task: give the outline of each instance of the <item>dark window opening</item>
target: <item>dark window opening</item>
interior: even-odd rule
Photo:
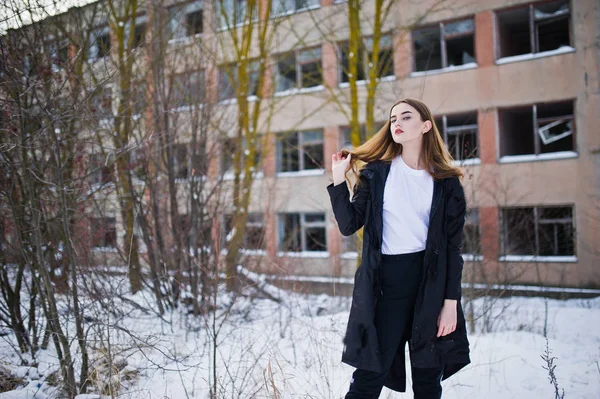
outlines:
[[[307,214],[279,214],[279,224],[280,250],[290,252],[315,251],[327,251],[325,214],[309,213]]]
[[[199,10],[186,14],[186,20],[187,36],[192,36],[203,32],[203,10]]]
[[[300,77],[301,83],[297,86],[304,88],[318,86],[322,84],[321,61],[321,48],[316,49],[300,51],[298,58],[299,67],[301,76]]]
[[[322,131],[304,131],[302,132],[295,132],[287,134],[283,134],[278,138],[277,145],[277,172],[287,172],[317,169],[321,169],[324,167],[323,140],[323,135]]]
[[[92,247],[97,248],[116,248],[117,244],[116,225],[116,220],[112,217],[107,217],[103,218],[94,218],[90,219],[90,230],[92,243]]]
[[[415,55],[415,71],[421,71],[432,70],[455,66],[463,65],[476,62],[475,58],[474,43],[474,23],[472,19],[446,23],[441,23],[435,26],[418,29],[412,32]]]
[[[477,112],[458,114],[444,116],[436,118],[435,123],[453,159],[458,160],[474,159],[479,158],[478,147],[478,131]]]
[[[279,92],[289,90],[296,87],[297,74],[296,67],[296,58],[294,53],[290,53],[280,57],[277,63],[277,68],[276,91]]]
[[[559,0],[512,9],[498,12],[497,17],[499,33],[500,51],[499,57],[504,57],[555,50],[561,47],[571,45],[570,32],[570,9],[568,0]]]
[[[512,155],[535,154],[533,130],[533,113],[531,108],[520,108],[501,111],[499,119],[500,124],[501,138],[500,142],[501,156]]]
[[[503,248],[503,254],[508,255],[566,256],[575,256],[575,232],[573,214],[573,207],[534,207],[510,208],[502,210]]]
[[[534,105],[531,107],[502,110],[499,115],[501,134],[500,147],[502,156],[510,155],[541,154],[575,150],[574,104],[571,100],[567,102],[551,103]]]
[[[135,48],[143,46],[145,43],[145,37],[147,25],[146,23],[140,23],[135,26],[134,33],[134,37],[132,45],[134,49]]]

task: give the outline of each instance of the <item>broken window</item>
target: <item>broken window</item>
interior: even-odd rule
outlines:
[[[442,22],[435,26],[418,29],[412,32],[415,58],[415,71],[426,71],[467,64],[471,63],[475,63],[474,40],[474,24],[473,19],[451,22]]]
[[[190,71],[179,74],[173,75],[173,87],[172,94],[171,92],[174,107],[183,106],[188,106],[203,103],[205,92],[204,70],[198,71]]]
[[[449,152],[455,160],[462,160],[479,158],[478,147],[478,135],[477,112],[461,114],[447,115],[436,118],[436,125],[445,142]]]
[[[311,131],[295,132],[280,135],[277,141],[277,172],[291,172],[296,171],[320,169],[324,168],[323,139],[323,134],[321,130]]]
[[[289,14],[295,13],[309,9],[316,8],[320,6],[320,0],[272,0],[272,12],[273,16]]]
[[[500,144],[501,156],[550,153],[575,150],[575,143],[573,109],[573,101],[542,104],[519,108],[501,110],[499,114],[500,129],[501,133]]]
[[[376,76],[380,78],[394,75],[393,54],[393,47],[392,36],[388,34],[380,37],[378,56],[378,71]],[[373,40],[371,36],[360,43],[358,55],[359,57],[357,64],[357,74],[356,81],[366,80],[369,73],[370,67],[373,63],[374,56],[373,49]],[[340,82],[345,83],[349,82],[349,45],[347,41],[339,45],[340,52],[339,56],[340,62]]]
[[[203,8],[201,0],[197,0],[190,3],[174,6],[169,9],[169,21],[170,39],[178,39],[203,33]]]
[[[116,248],[117,244],[116,225],[116,219],[113,217],[101,217],[99,218],[90,218],[90,234],[92,242],[92,247],[97,248]]]
[[[566,256],[575,256],[575,232],[572,206],[553,206],[551,207],[530,207],[508,208],[502,209],[502,234],[503,254],[508,255]]]
[[[281,92],[296,88],[306,88],[318,86],[322,84],[321,54],[321,48],[315,48],[313,49],[296,51],[284,54],[279,57],[276,66],[276,91]]]
[[[537,131],[540,142],[540,153],[547,153],[565,151],[571,151],[575,149],[574,136],[573,102],[561,103],[541,104],[536,106],[536,117]]]
[[[497,12],[498,29],[500,46],[499,51],[501,58],[524,54],[535,53],[554,50],[564,46],[571,46],[570,31],[570,9],[568,0],[560,0],[537,4],[532,4],[522,7]]]
[[[292,252],[317,251],[327,251],[326,230],[326,225],[325,214],[321,213],[287,213],[285,214],[279,214],[278,220],[279,242],[279,247],[281,251]]]

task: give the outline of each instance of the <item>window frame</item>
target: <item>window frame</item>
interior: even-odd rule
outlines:
[[[275,61],[275,78],[274,91],[275,95],[279,95],[290,92],[297,91],[309,91],[323,88],[324,80],[322,66],[323,55],[322,52],[322,46],[318,46],[313,46],[279,53],[274,56]],[[278,84],[280,73],[280,68],[279,66],[280,60],[290,55],[292,53],[294,57],[295,73],[295,84],[292,88],[283,90],[278,90]],[[302,65],[314,64],[312,63],[317,63],[320,69],[319,71],[321,79],[320,83],[309,87],[303,87],[304,79],[304,74],[302,70]],[[318,50],[319,57],[310,60],[300,61],[301,57],[301,53],[306,53]]]
[[[473,63],[477,65],[477,51],[475,43],[476,27],[474,15],[467,17],[462,17],[455,19],[441,21],[437,23],[420,26],[412,30],[411,34],[413,36],[411,41],[413,58],[412,67],[412,73],[424,73],[445,70],[449,68],[467,68],[468,63],[452,66],[448,66],[447,39],[454,39],[464,37],[470,35],[473,37]],[[414,33],[420,30],[430,29],[437,26],[439,33],[440,53],[441,63],[441,67],[437,69],[431,69],[421,70],[417,69],[417,62],[415,41],[414,37]],[[445,34],[444,30],[447,25],[471,20],[472,22],[472,30],[467,32],[463,32],[452,34]]]
[[[91,218],[89,228],[90,226],[91,248],[94,249],[117,249],[118,245],[118,241],[116,223],[116,217],[111,217],[101,216]],[[107,236],[112,232],[112,239],[107,240]],[[107,244],[108,241],[114,241],[113,245]],[[103,234],[97,237],[95,233],[97,234],[100,232]],[[98,245],[99,242],[103,245]]]
[[[498,109],[499,137],[499,161],[505,158],[526,156],[533,157],[550,157],[554,154],[566,152],[571,153],[578,154],[577,147],[576,104],[576,99],[569,99],[567,100],[555,101],[543,103],[535,103],[530,105],[510,107],[503,107]],[[521,110],[531,110],[532,119],[533,153],[527,154],[503,154],[503,134],[504,128],[502,125],[502,117],[504,112],[512,111]],[[543,140],[539,131],[540,120],[570,120],[572,124],[570,134],[560,138],[572,136],[572,149],[564,151],[542,152],[542,146]],[[542,107],[548,105],[568,105],[572,106],[572,114],[550,117],[538,118],[538,107]],[[549,144],[560,139],[556,139],[547,143]],[[547,128],[547,125],[541,128]]]
[[[325,212],[281,212],[277,214],[277,228],[278,250],[280,254],[291,253],[328,253],[327,232],[327,216]],[[299,226],[298,227],[298,232],[300,240],[299,245],[300,251],[290,251],[283,248],[285,233],[285,221],[284,216],[288,215],[298,215]],[[325,242],[325,248],[320,251],[307,250],[307,245],[308,239],[306,230],[310,228],[322,228],[324,232]],[[323,215],[323,221],[307,222],[306,219],[306,215]]]
[[[448,139],[449,135],[461,136],[469,134],[469,131],[475,130],[475,137],[476,143],[475,142],[476,156],[471,158],[465,158],[461,156],[457,156],[461,152],[459,147],[457,146],[455,150],[455,154],[449,153],[453,156],[454,161],[462,163],[477,162],[480,160],[480,144],[479,135],[480,135],[478,123],[478,111],[474,111],[470,112],[466,112],[447,114],[443,114],[433,118],[442,120],[442,126],[437,126],[440,131],[442,138],[447,149],[450,152],[450,148]],[[475,123],[471,124],[448,127],[448,117],[458,117],[465,116],[474,114],[475,118]]]
[[[231,101],[237,101],[237,94],[235,88],[235,84],[238,80],[239,72],[239,67],[234,61],[229,63],[222,64],[217,68],[218,82],[219,102],[224,103]],[[258,98],[262,94],[257,90],[259,89],[258,84],[260,77],[260,59],[250,59],[247,63],[250,87],[246,96],[247,99],[252,100]],[[225,91],[221,88],[223,75],[227,77],[229,86],[233,89],[231,96],[221,98],[221,94]],[[225,71],[227,68],[231,68],[233,77]]]
[[[87,60],[94,62],[105,58],[110,55],[111,45],[111,34],[109,25],[105,25],[91,29],[92,32],[89,37],[90,41],[87,51]],[[98,39],[101,37],[108,37],[108,46],[105,48],[101,46],[101,43]],[[96,49],[93,52],[92,49]]]
[[[494,15],[496,28],[494,32],[495,38],[495,61],[515,57],[520,57],[529,54],[533,55],[540,54],[550,51],[555,51],[558,49],[542,51],[539,51],[539,30],[538,28],[540,24],[536,24],[535,13],[535,7],[541,5],[562,1],[560,0],[546,0],[542,1],[538,1],[526,4],[517,5],[501,9],[494,10]],[[499,20],[502,13],[520,10],[524,10],[527,9],[528,16],[529,44],[530,53],[502,56],[500,43],[501,39],[500,26]],[[569,37],[569,47],[574,48],[572,13],[573,13],[571,1],[567,0],[568,10],[565,14],[556,19],[567,19],[569,27],[568,29]],[[547,20],[541,25],[546,24],[551,21]]]
[[[201,0],[191,0],[189,1],[183,2],[169,6],[167,9],[169,21],[169,25],[168,29],[170,36],[168,42],[170,43],[185,40],[194,37],[199,37],[203,35],[204,31],[204,2]],[[190,34],[190,26],[188,18],[189,14],[200,12],[202,16],[200,20],[201,22],[201,28],[200,32]],[[185,35],[179,36],[174,32],[173,21],[179,22],[183,27],[182,32],[185,31]]]
[[[512,260],[515,258],[521,258],[533,260],[556,260],[577,258],[576,208],[574,204],[561,204],[557,205],[518,206],[501,207],[499,212],[501,229],[500,240],[501,255],[499,260]],[[533,214],[534,253],[521,255],[519,254],[507,254],[507,245],[511,242],[508,238],[511,234],[508,230],[506,212],[512,210],[531,210]],[[540,255],[540,247],[539,226],[542,224],[557,224],[557,221],[566,225],[570,223],[572,234],[572,238],[573,254],[565,255]],[[571,218],[556,219],[542,219],[542,223],[540,223],[540,214],[543,209],[551,209],[554,208],[567,208],[571,210]],[[560,242],[556,241],[554,243],[555,247]]]
[[[277,135],[276,146],[276,168],[278,176],[284,176],[287,174],[291,174],[304,173],[308,171],[315,171],[320,174],[324,171],[324,168],[310,169],[306,169],[304,163],[304,149],[305,145],[311,145],[320,144],[324,153],[325,142],[324,134],[322,129],[313,129],[309,130],[294,131],[288,133],[284,133]],[[283,161],[282,156],[283,145],[282,141],[287,139],[291,135],[297,135],[298,166],[298,170],[293,171],[287,170],[285,171],[281,170]],[[316,133],[320,133],[320,140],[313,140],[305,143],[304,136],[307,133]]]
[[[368,36],[361,40],[360,48],[359,52],[367,51],[367,60],[362,60],[364,61],[362,66],[364,75],[365,75],[363,79],[357,79],[357,84],[363,84],[368,81],[370,69],[369,68],[370,60],[372,60],[373,54],[373,36]],[[383,76],[377,76],[377,79],[382,80],[390,79],[395,76],[394,65],[394,37],[391,31],[380,36],[380,53],[386,50],[391,52],[390,61],[391,59],[391,74]],[[347,64],[344,69],[343,61],[344,59],[343,50],[344,46],[348,46],[349,41],[344,41],[338,42],[337,48],[338,64],[338,85],[342,87],[349,85],[349,81],[343,81],[344,71],[348,69]],[[382,45],[389,36],[389,44],[382,46]],[[379,66],[380,70],[383,69],[381,63]],[[369,45],[364,45],[366,40]]]
[[[311,1],[315,3],[315,4],[302,7],[298,8],[294,8],[294,10],[288,10],[280,12],[276,12],[277,8],[276,2],[281,3],[281,0],[268,0],[271,1],[271,7],[272,11],[271,16],[272,19],[296,14],[307,11],[316,9],[321,8],[321,4],[320,0],[307,0],[307,3]],[[294,5],[297,5],[298,0],[294,0]]]
[[[176,78],[182,77],[182,101],[174,108],[191,107],[202,104],[206,98],[206,70],[202,68],[189,70],[172,74],[171,77],[171,81],[173,85],[172,94],[177,88]],[[194,99],[192,87],[192,74],[197,74],[198,93],[198,98]],[[188,94],[187,89],[189,89],[189,97],[192,101],[188,103],[185,99]],[[172,99],[177,103],[177,99]]]

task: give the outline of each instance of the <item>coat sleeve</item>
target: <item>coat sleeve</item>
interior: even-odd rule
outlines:
[[[451,299],[460,300],[461,296],[461,283],[463,264],[463,259],[461,255],[462,243],[462,235],[465,221],[466,209],[466,203],[464,190],[458,178],[453,178],[450,183],[450,189],[448,195],[446,210],[447,214],[447,277],[445,291],[445,299]]]
[[[368,200],[370,196],[370,178],[373,172],[364,168],[360,173],[359,178],[359,182],[355,185],[353,198],[351,202],[347,184],[340,184],[334,187],[333,183],[327,187],[335,217],[342,235],[346,236],[350,236],[362,227],[365,221],[365,216]]]

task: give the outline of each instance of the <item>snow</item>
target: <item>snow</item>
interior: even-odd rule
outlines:
[[[550,56],[568,53],[574,52],[575,48],[568,46],[562,46],[557,49],[543,52],[535,53],[530,53],[513,56],[500,58],[496,60],[496,64],[498,65],[515,62],[528,60],[540,58]]]
[[[414,77],[427,76],[441,73],[457,71],[464,70],[473,69],[478,67],[478,64],[474,62],[470,62],[461,65],[455,66],[449,66],[445,68],[423,71],[416,71],[410,73],[410,77]]]
[[[350,305],[350,297],[300,294],[282,290],[268,283],[268,277],[240,267],[239,271],[280,302],[263,299],[231,296],[222,289],[218,291],[214,329],[212,315],[192,317],[182,308],[168,311],[162,318],[140,310],[134,303],[152,308],[152,295],[148,291],[128,296],[122,301],[117,294],[126,292],[128,285],[127,276],[94,276],[95,282],[110,290],[100,299],[84,299],[82,305],[86,310],[86,330],[90,339],[109,340],[115,356],[124,366],[123,370],[135,370],[139,372],[119,394],[119,398],[207,398],[214,371],[212,365],[215,359],[218,384],[217,397],[274,397],[273,385],[281,398],[339,398],[344,396],[354,368],[341,363],[342,342]],[[555,395],[542,359],[546,345],[545,330],[552,356],[556,357],[556,373],[559,386],[568,398],[597,398],[600,387],[597,364],[600,360],[600,298],[561,301],[539,298],[505,298],[483,297],[463,304],[467,317],[472,308],[475,333],[470,334],[472,364],[443,383],[445,399],[470,398],[502,399],[509,398],[551,398]],[[24,378],[24,386],[10,392],[0,394],[0,399],[49,398],[61,398],[45,379],[59,367],[51,346],[37,355],[37,367],[19,366],[20,360],[11,347],[14,343],[10,335],[0,339],[0,363]],[[102,359],[104,347],[97,340],[96,350],[90,348],[90,360]],[[408,377],[409,394],[400,395],[384,389],[380,398],[412,397]],[[76,399],[95,399],[99,395],[79,395]],[[68,310],[68,303],[60,303],[60,313]],[[70,338],[74,338],[74,325],[69,321]],[[107,305],[110,313],[98,305]],[[78,344],[73,340],[74,351]]]
[[[499,159],[498,163],[517,163],[533,161],[554,160],[567,159],[574,158],[578,157],[578,153],[573,151],[560,151],[562,152],[546,153],[537,155],[533,154],[503,156]]]
[[[577,262],[578,260],[576,256],[546,256],[524,255],[507,255],[499,257],[499,261],[516,262],[551,262],[555,263],[557,262],[561,263],[568,262]]]

